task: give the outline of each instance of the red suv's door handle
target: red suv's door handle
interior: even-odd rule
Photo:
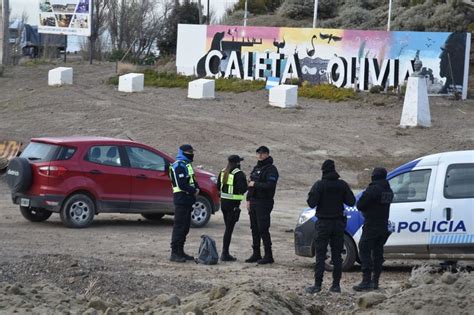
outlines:
[[[95,174],[102,174],[102,171],[98,170],[92,170],[88,173]]]
[[[141,179],[147,179],[148,177],[147,176],[143,174],[138,174],[140,175],[136,175],[136,178]]]

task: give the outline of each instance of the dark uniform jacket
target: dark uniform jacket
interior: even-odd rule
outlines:
[[[180,162],[171,165],[174,169],[174,175],[172,171],[170,174],[171,180],[174,185],[178,185],[182,192],[173,193],[173,198],[174,204],[179,205],[192,205],[196,202],[196,198],[194,195],[199,187],[195,177],[194,178],[194,187],[189,184],[189,180],[190,176],[186,167],[186,163],[190,163],[191,161],[183,155],[182,151],[180,149],[175,159]]]
[[[355,198],[348,184],[344,181],[339,179],[339,174],[335,171],[330,172],[324,172],[321,180],[316,182],[311,189],[308,195],[307,204],[312,208],[317,207],[316,212],[316,216],[321,219],[336,219],[344,217],[344,204],[352,207],[355,203]]]
[[[273,200],[279,175],[277,168],[273,164],[273,160],[271,156],[266,159],[262,161],[258,161],[257,165],[253,169],[250,175],[250,180],[255,182],[254,187],[249,187],[247,197],[247,201],[254,203],[273,203]]]
[[[390,205],[394,196],[389,184],[385,177],[386,177],[386,172],[378,171],[375,169],[372,177],[372,181],[363,193],[357,203],[358,210],[362,212],[365,219],[365,225],[382,225],[386,227],[388,223]]]

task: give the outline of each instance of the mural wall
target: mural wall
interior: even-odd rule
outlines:
[[[424,32],[398,32],[304,28],[252,27],[212,25],[186,25],[180,24],[178,29],[177,72],[189,75],[223,77],[234,77],[247,80],[256,80],[271,77],[279,78],[281,83],[289,79],[298,79],[315,83],[330,83],[340,87],[352,87],[356,85],[362,90],[368,90],[372,85],[391,86],[396,87],[402,84],[413,71],[413,61],[418,50],[423,64],[422,73],[427,77],[429,94],[446,94],[458,91],[466,98],[471,33]]]

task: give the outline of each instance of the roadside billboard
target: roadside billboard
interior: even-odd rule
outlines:
[[[371,86],[377,85],[396,88],[404,83],[413,70],[413,62],[417,52],[423,64],[421,73],[426,76],[430,95],[461,93],[464,99],[467,95],[467,89],[471,33],[427,32],[399,32],[306,28],[252,27],[213,25],[193,25],[179,24],[178,31],[177,58],[176,63],[178,72],[187,75],[219,77],[234,77],[248,80],[265,79],[269,77],[278,77],[282,83],[289,79],[297,79],[315,84],[330,83],[340,87],[352,88],[355,84],[360,90],[369,90]]]
[[[81,36],[90,36],[91,32],[91,0],[39,0],[39,25],[38,29],[39,33]]]

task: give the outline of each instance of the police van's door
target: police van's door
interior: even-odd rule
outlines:
[[[432,204],[436,174],[436,166],[422,167],[399,174],[389,180],[390,185],[394,193],[394,199],[390,208],[390,220],[396,229],[389,238],[385,246],[385,253],[408,254],[419,254],[423,256],[428,254],[428,247],[430,219],[430,212]]]
[[[474,254],[474,155],[470,153],[470,156],[458,154],[440,161],[438,176],[439,181],[436,186],[431,217],[432,222],[430,240],[430,253],[438,254],[440,258],[459,257],[459,254]]]

